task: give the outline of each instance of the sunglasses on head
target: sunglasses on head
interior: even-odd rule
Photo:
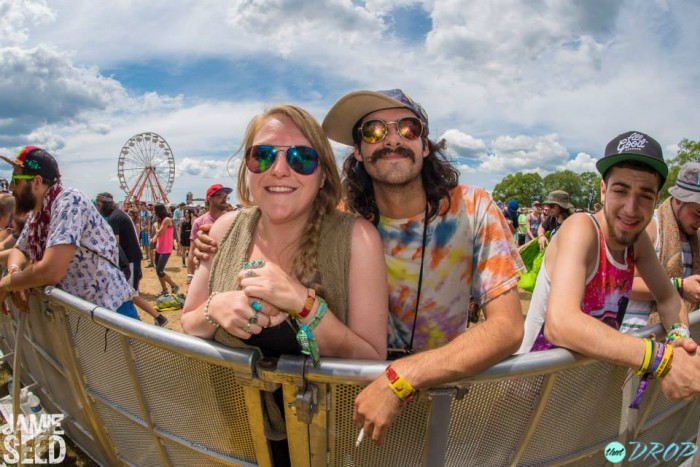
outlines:
[[[396,125],[397,132],[401,138],[411,141],[415,140],[421,136],[423,132],[423,122],[419,119],[415,117],[405,117],[393,122],[389,122],[379,119],[368,120],[358,127],[362,138],[366,143],[373,144],[381,142],[387,135],[389,125]]]
[[[19,174],[21,175],[12,175],[12,181],[15,182],[18,180],[32,180],[37,176],[33,175]]]
[[[277,148],[285,148],[287,164],[296,172],[302,175],[310,175],[315,172],[319,164],[319,155],[313,148],[305,146],[285,146],[257,145],[249,148],[246,155],[246,164],[248,169],[254,173],[263,173],[271,167],[276,159],[280,150]]]

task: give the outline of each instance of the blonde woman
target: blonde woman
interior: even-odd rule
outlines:
[[[284,353],[313,355],[315,345],[320,356],[383,360],[386,356],[388,295],[383,250],[377,230],[368,221],[336,209],[341,193],[340,179],[329,143],[318,122],[304,110],[291,105],[281,105],[270,109],[250,122],[242,145],[244,157],[238,176],[237,195],[243,209],[224,214],[213,226],[210,235],[220,244],[215,258],[203,262],[196,272],[183,310],[182,327],[186,333],[236,346],[242,343],[259,347],[266,355],[277,356]]]

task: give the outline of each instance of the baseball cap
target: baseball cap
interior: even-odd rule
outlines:
[[[339,99],[329,111],[323,121],[322,126],[329,139],[351,146],[354,146],[353,135],[356,124],[365,116],[376,111],[393,108],[406,108],[410,110],[424,123],[425,135],[429,133],[427,114],[421,105],[416,102],[400,89],[377,91],[362,90],[350,92]]]
[[[19,152],[14,161],[4,156],[0,156],[5,161],[14,166],[22,169],[25,174],[32,175],[40,175],[47,184],[51,185],[60,179],[60,174],[57,162],[52,155],[46,151],[35,146],[25,146]]]
[[[211,196],[218,192],[219,191],[223,191],[227,194],[229,194],[234,190],[231,188],[225,187],[224,188],[222,184],[214,184],[207,189],[206,195],[206,199],[209,200]]]
[[[680,201],[685,202],[700,203],[700,163],[691,162],[682,166],[677,179],[675,186],[669,189],[669,194]]]
[[[619,135],[607,144],[604,157],[597,161],[596,166],[602,176],[613,166],[624,161],[635,161],[646,164],[658,173],[665,182],[668,174],[668,167],[664,161],[662,149],[660,145],[656,140],[641,132],[635,131],[629,131]]]

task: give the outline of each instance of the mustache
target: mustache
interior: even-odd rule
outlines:
[[[369,162],[373,163],[385,156],[392,153],[402,155],[409,158],[415,163],[415,153],[410,149],[402,146],[395,148],[385,148],[379,149],[372,154]]]

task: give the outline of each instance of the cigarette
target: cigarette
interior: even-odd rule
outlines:
[[[363,427],[360,431],[356,441],[356,449],[361,444],[364,438],[364,429]]]

